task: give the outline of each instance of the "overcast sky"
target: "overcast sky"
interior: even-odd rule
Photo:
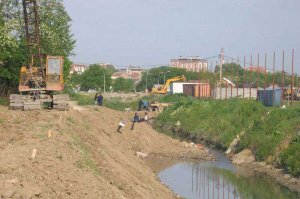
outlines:
[[[90,63],[108,62],[118,66],[137,65],[143,66],[169,64],[170,59],[182,56],[198,56],[202,58],[219,55],[221,47],[225,48],[225,55],[231,57],[241,57],[246,56],[249,61],[251,53],[256,57],[259,52],[262,57],[265,52],[270,57],[274,50],[277,54],[277,64],[278,71],[282,63],[282,50],[286,50],[286,65],[290,64],[291,56],[291,50],[295,48],[297,68],[300,68],[300,0],[211,0],[207,1],[195,0],[64,0],[64,4],[73,20],[72,31],[77,42],[75,50],[76,55],[72,58],[73,62]]]

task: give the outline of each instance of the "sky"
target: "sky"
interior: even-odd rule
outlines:
[[[131,65],[148,67],[169,64],[171,58],[198,56],[202,58],[212,57],[220,54],[221,48],[224,48],[226,57],[241,58],[246,57],[246,62],[250,63],[250,57],[253,53],[253,63],[257,63],[258,54],[260,54],[260,63],[264,62],[264,54],[267,53],[267,66],[271,68],[273,52],[276,52],[276,70],[280,70],[284,62],[287,71],[291,69],[292,49],[295,48],[295,63],[296,71],[300,72],[300,0],[211,0],[207,1],[195,0],[63,0],[65,7],[72,19],[72,32],[76,41],[75,56],[71,57],[72,61],[80,63],[109,63],[119,66],[126,66]],[[285,60],[283,63],[282,56],[283,50],[285,50]],[[215,59],[208,59],[209,63],[215,63]]]

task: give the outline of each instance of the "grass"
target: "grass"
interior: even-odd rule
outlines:
[[[0,98],[0,105],[7,106],[9,105],[9,100],[7,98],[1,97]]]
[[[75,122],[74,118],[70,117],[67,117],[67,121],[71,122],[71,123],[75,124],[76,120]]]
[[[288,147],[289,148],[284,149],[280,155],[280,163],[283,168],[288,172],[295,176],[300,176],[300,161],[299,156],[300,158],[300,135],[298,135],[298,136],[294,138]]]
[[[79,136],[73,133],[72,136],[73,140],[73,144],[79,149],[81,155],[81,159],[75,162],[75,164],[78,168],[85,169],[86,169],[92,172],[94,176],[99,176],[100,172],[98,166],[90,155],[90,153],[87,147]]]
[[[157,118],[154,123],[155,128],[175,137],[196,141],[204,141],[208,143],[212,143],[217,146],[223,149],[227,149],[232,141],[238,134],[242,134],[241,139],[236,152],[248,148],[252,150],[259,161],[268,160],[270,156],[274,156],[272,160],[277,163],[281,161],[282,165],[290,168],[289,172],[295,175],[299,176],[300,172],[298,172],[296,168],[300,169],[300,162],[296,161],[298,153],[294,153],[300,144],[290,145],[288,149],[283,152],[281,145],[288,138],[295,138],[299,129],[300,119],[300,107],[289,107],[285,109],[264,107],[262,104],[255,101],[233,99],[225,101],[198,100],[181,96],[165,96],[161,101],[173,102],[175,104],[168,108],[161,114]],[[277,156],[287,157],[281,160]]]
[[[102,104],[106,107],[116,110],[120,111],[124,111],[126,107],[127,108],[131,108],[131,110],[136,111],[138,108],[138,100],[128,101],[123,102],[118,99],[110,98],[112,99],[104,99],[104,104]]]

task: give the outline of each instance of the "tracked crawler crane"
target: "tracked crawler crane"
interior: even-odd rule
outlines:
[[[29,54],[28,62],[27,66],[22,66],[20,71],[19,90],[20,94],[10,94],[10,109],[16,109],[27,110],[40,109],[44,107],[64,110],[68,110],[68,95],[55,95],[55,92],[64,90],[63,69],[63,57],[59,56],[50,56],[43,53],[40,44],[40,22],[38,8],[38,0],[22,0],[24,17],[26,43]]]

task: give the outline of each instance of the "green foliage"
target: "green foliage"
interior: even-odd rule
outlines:
[[[105,86],[107,90],[111,85],[111,73],[106,69],[96,64],[92,64],[80,77],[76,76],[77,80],[76,79],[73,81],[80,83],[81,87],[81,91],[82,90],[86,91],[90,89],[100,90],[104,90],[104,78],[105,80]]]
[[[78,102],[79,105],[93,105],[95,104],[94,99],[92,96],[88,95],[84,95],[80,94],[70,91],[65,91],[65,93],[68,93],[71,99]]]
[[[118,78],[114,81],[113,86],[113,90],[115,91],[130,92],[134,92],[135,90],[135,84],[133,80],[131,79],[125,79],[121,77],[122,78]]]
[[[283,150],[281,154],[280,155],[280,163],[286,171],[297,177],[299,177],[300,175],[300,158],[299,160],[300,154],[300,136],[298,135],[290,144],[287,149]]]
[[[287,137],[293,137],[298,130],[300,121],[300,108],[294,108],[281,109],[273,108],[267,108],[255,101],[248,101],[235,99],[223,101],[198,100],[190,98],[185,99],[181,96],[165,96],[162,101],[177,101],[174,105],[168,108],[158,116],[155,122],[155,127],[169,134],[189,139],[193,139],[197,141],[204,140],[210,143],[214,143],[224,149],[228,148],[230,144],[237,135],[241,133],[241,139],[236,152],[247,148],[251,149],[254,153],[258,161],[267,160],[269,156],[275,155],[276,150]],[[299,162],[297,161],[290,163],[289,161],[299,158],[299,153],[294,153],[299,146],[296,144],[291,146],[288,152],[284,153],[284,156],[291,157],[283,160],[284,164],[291,168],[291,173],[299,172]],[[294,165],[293,167],[289,165]]]
[[[134,111],[138,110],[138,100],[127,101],[123,101],[123,102],[118,98],[112,98],[110,99],[104,99],[104,106],[112,109],[120,111],[124,111],[126,107],[127,108],[132,108],[130,109]]]
[[[71,19],[63,6],[62,1],[56,0],[44,0],[40,2],[40,7],[39,11],[41,22],[40,27],[41,25],[41,44],[45,53],[55,56],[62,56],[67,57],[71,54],[73,49],[75,45],[75,40],[74,40],[70,30],[71,24]]]

